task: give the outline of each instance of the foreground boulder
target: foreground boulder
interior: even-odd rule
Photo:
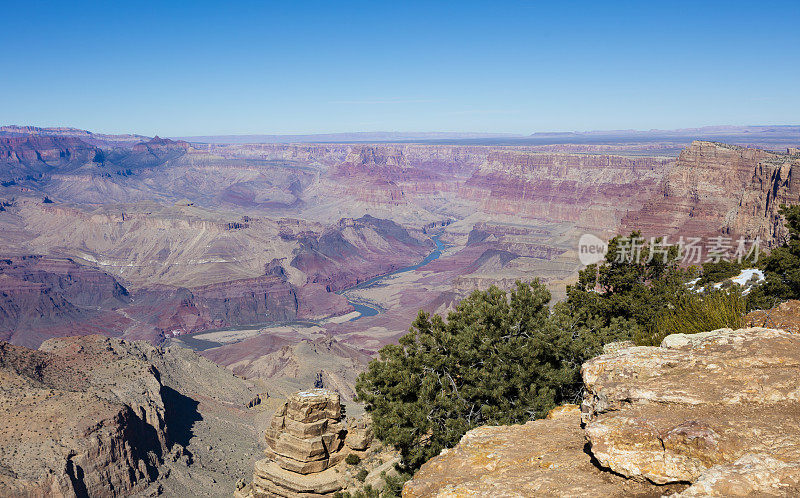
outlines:
[[[784,462],[800,462],[800,384],[800,336],[781,330],[752,328],[735,331],[728,329],[708,334],[666,337],[662,348],[644,347],[629,348],[612,355],[603,355],[584,364],[582,373],[587,392],[584,404],[587,437],[593,454],[600,464],[622,475],[659,484],[697,481],[702,474],[715,465],[731,464],[748,454],[765,454]]]
[[[800,336],[783,330],[749,328],[735,331],[724,329],[705,334],[668,336],[660,347],[619,347],[582,365],[585,394],[580,416],[574,408],[562,408],[547,419],[509,427],[482,427],[469,432],[456,447],[427,462],[403,490],[404,497],[480,495],[505,496],[628,496],[632,495],[727,496],[800,496]]]

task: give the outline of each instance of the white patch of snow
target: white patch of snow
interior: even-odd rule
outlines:
[[[745,269],[737,276],[730,279],[739,285],[745,285],[754,275],[758,275],[757,283],[765,280],[764,274],[761,270],[757,269]]]

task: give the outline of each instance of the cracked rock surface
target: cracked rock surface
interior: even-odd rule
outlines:
[[[403,490],[404,497],[481,495],[506,496],[598,496],[800,496],[800,339],[800,335],[777,329],[748,328],[737,330],[723,329],[705,334],[668,336],[660,347],[620,347],[586,362],[581,369],[586,393],[581,409],[563,407],[546,419],[509,427],[481,427],[468,432],[457,446],[426,463]]]

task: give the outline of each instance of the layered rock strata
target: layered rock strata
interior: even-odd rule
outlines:
[[[681,152],[676,164],[663,178],[651,199],[640,210],[633,210],[622,220],[625,229],[642,229],[646,235],[705,236],[723,235],[728,236],[758,237],[767,245],[779,245],[787,234],[778,210],[782,204],[796,204],[800,199],[800,185],[796,180],[800,156],[711,142],[696,141]]]
[[[242,482],[234,494],[239,498],[280,497],[292,498],[330,496],[340,491],[352,492],[363,491],[366,485],[378,490],[383,487],[388,476],[397,475],[395,466],[400,460],[397,452],[384,448],[373,440],[371,419],[367,416],[347,422],[338,392],[325,389],[314,389],[295,393],[275,412],[265,435],[267,446],[265,458],[255,463],[252,483],[246,485]]]
[[[339,476],[330,469],[344,458],[346,453],[343,448],[346,433],[341,403],[337,393],[322,388],[294,393],[283,406],[276,411],[266,432],[267,458],[256,462],[251,492],[253,496],[299,496],[331,494],[343,488]]]

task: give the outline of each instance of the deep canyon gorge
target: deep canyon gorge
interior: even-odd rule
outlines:
[[[235,403],[272,405],[296,391],[316,386],[336,390],[352,414],[362,409],[353,403],[355,379],[379,349],[404,335],[419,309],[444,314],[473,290],[496,285],[507,290],[518,280],[540,279],[558,300],[582,267],[577,252],[579,236],[590,233],[604,239],[639,229],[645,236],[759,238],[767,249],[781,244],[787,236],[779,211],[780,205],[800,202],[800,152],[764,131],[729,144],[711,140],[624,140],[615,143],[477,144],[468,141],[400,143],[218,143],[126,135],[102,135],[80,130],[5,126],[0,131],[0,335],[16,385],[39,385],[47,404],[53,395],[77,405],[88,395],[107,413],[108,441],[84,450],[102,461],[77,455],[84,468],[119,460],[117,451],[139,472],[129,475],[117,468],[103,475],[115,486],[135,490],[164,460],[187,458],[174,443],[182,437],[167,430],[169,396],[204,396],[202,386],[187,394],[180,389],[195,370],[217,364],[230,371],[203,377],[215,394],[200,401],[201,411],[241,424],[246,438],[267,420],[230,407]],[[47,369],[98,369],[77,354],[84,349],[132,361],[121,374],[124,395],[98,377],[72,372],[81,391],[76,394]],[[60,468],[55,476],[30,475],[30,489],[69,489],[76,477]],[[221,489],[232,488],[229,469],[209,463],[216,471],[195,477]],[[115,447],[120,419],[132,420],[140,432],[128,446]],[[138,362],[143,359],[165,367],[165,354],[179,366],[162,378]],[[250,458],[237,458],[235,472],[242,476],[253,466]],[[797,128],[781,129],[787,143],[800,144]],[[189,347],[206,359],[187,358],[174,346]],[[136,410],[128,414],[129,394],[145,386],[146,394],[132,397]],[[143,340],[166,351],[120,341]],[[61,464],[50,454],[46,466],[55,469]]]

